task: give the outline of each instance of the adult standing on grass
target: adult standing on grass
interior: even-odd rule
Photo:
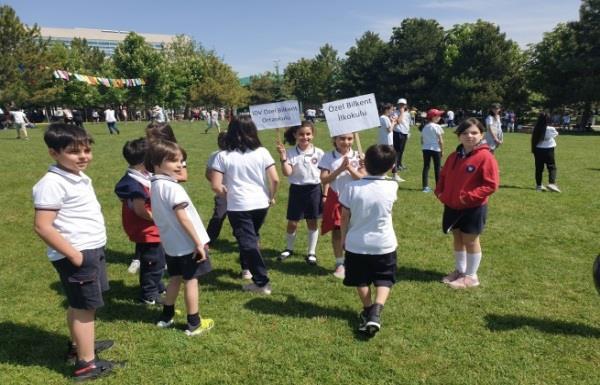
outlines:
[[[13,111],[10,111],[11,118],[17,130],[17,139],[29,140],[27,129],[27,125],[29,122],[26,115],[23,110],[14,109]]]
[[[120,132],[116,125],[117,119],[115,114],[115,110],[110,106],[108,106],[104,112],[105,121],[107,125],[109,132],[110,136],[111,135],[115,132],[120,135]]]
[[[485,120],[486,133],[485,136],[486,143],[488,144],[489,148],[492,153],[503,143],[503,134],[501,125],[501,117],[500,115],[501,107],[499,103],[493,103],[490,108],[489,113]]]
[[[222,196],[226,195],[228,217],[239,247],[242,276],[249,276],[245,270],[249,270],[253,282],[243,286],[243,290],[267,295],[272,294],[267,269],[259,248],[260,229],[266,217],[269,207],[275,203],[275,196],[279,184],[279,180],[274,161],[267,149],[262,146],[257,133],[257,128],[249,116],[232,119],[229,125],[225,139],[225,150],[218,153],[212,165],[211,186],[214,192]]]
[[[557,171],[555,159],[555,153],[556,141],[555,139],[558,135],[556,128],[548,125],[549,116],[546,112],[542,112],[539,116],[531,136],[531,150],[534,155],[535,163],[535,171],[536,191],[542,191],[549,190],[553,192],[561,192],[556,183],[556,175]],[[548,169],[549,179],[549,183],[546,188],[542,184],[542,178],[544,166]]]
[[[455,261],[455,270],[441,280],[454,289],[461,289],[475,287],[480,284],[477,274],[482,256],[480,241],[479,237],[483,230],[486,221],[488,197],[498,189],[499,183],[498,163],[483,140],[485,129],[479,120],[472,118],[468,118],[459,125],[455,132],[458,136],[460,143],[456,150],[447,159],[442,170],[435,192],[439,200],[444,204],[444,208],[442,228],[445,233],[452,231]]]
[[[407,100],[404,98],[400,98],[397,103],[398,105],[398,114],[396,122],[393,128],[393,145],[396,152],[396,162],[394,167],[392,170],[393,178],[398,182],[404,182],[405,180],[401,178],[398,174],[399,171],[406,169],[406,167],[402,162],[406,144],[410,133],[411,117],[411,113],[407,111]]]

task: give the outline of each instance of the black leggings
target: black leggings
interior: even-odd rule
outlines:
[[[422,184],[423,188],[428,187],[428,179],[430,164],[433,158],[435,180],[437,184],[439,177],[441,161],[441,152],[430,150],[422,150],[423,154],[423,163],[422,180]]]
[[[556,180],[556,174],[557,170],[555,160],[554,152],[554,148],[535,148],[534,152],[535,164],[535,178],[537,187],[542,185],[542,176],[545,165],[548,169],[549,177],[549,184],[554,184]]]
[[[392,171],[395,174],[399,168],[405,167],[402,162],[403,155],[408,137],[408,134],[403,134],[399,132],[393,131],[393,146],[396,152],[396,162]]]

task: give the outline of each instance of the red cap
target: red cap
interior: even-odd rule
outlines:
[[[429,120],[430,120],[434,117],[438,116],[442,116],[444,112],[443,110],[439,110],[434,108],[428,110],[427,113],[426,119]]]

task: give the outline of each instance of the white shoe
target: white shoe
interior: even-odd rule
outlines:
[[[133,259],[129,266],[127,270],[129,274],[137,274],[139,270],[140,266],[140,260],[138,259]]]
[[[241,271],[241,278],[245,280],[249,280],[252,279],[252,275],[253,276],[249,270],[245,269]]]
[[[333,273],[333,276],[339,279],[344,279],[345,277],[345,269],[344,265],[338,265]]]
[[[539,192],[543,192],[547,191],[547,188],[545,186],[541,185],[537,186],[536,187],[536,191]]]
[[[174,320],[172,319],[168,320],[170,321],[166,321],[166,322],[161,320],[157,322],[156,326],[157,326],[160,328],[168,328],[174,325]]]
[[[545,187],[547,187],[547,189],[553,192],[555,192],[560,193],[561,191],[556,184],[549,184]]]
[[[243,290],[259,294],[267,295],[271,295],[272,291],[271,287],[269,283],[263,286],[259,286],[254,283],[249,283],[251,284],[243,285],[242,288]]]
[[[405,182],[405,179],[401,178],[398,174],[395,174],[393,178],[395,180],[393,181],[399,182],[397,183]]]

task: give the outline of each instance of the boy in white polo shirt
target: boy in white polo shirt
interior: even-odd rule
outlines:
[[[395,282],[396,268],[396,254],[397,242],[392,223],[392,207],[397,198],[398,183],[384,176],[395,165],[396,153],[390,145],[372,145],[365,154],[365,165],[368,175],[359,180],[350,182],[341,193],[339,201],[342,206],[341,231],[345,254],[345,272],[344,285],[357,287],[357,292],[364,308],[360,315],[359,331],[367,333],[372,336],[379,331],[381,312]],[[375,286],[375,297],[373,302],[370,285]]]
[[[210,240],[199,215],[186,191],[177,181],[183,170],[184,150],[176,143],[163,140],[151,141],[145,160],[146,169],[155,174],[151,179],[151,204],[154,222],[159,229],[161,241],[165,251],[168,272],[170,276],[163,307],[163,312],[156,326],[163,328],[171,327],[174,323],[175,303],[183,280],[184,286],[185,303],[187,312],[187,327],[185,332],[189,337],[201,334],[215,326],[213,319],[200,319],[198,301],[198,278],[212,271],[207,245]]]
[[[76,360],[75,370],[73,376],[76,380],[87,380],[111,373],[115,363],[98,359],[97,352],[112,347],[113,342],[108,340],[94,342],[95,311],[103,305],[102,292],[108,290],[104,249],[106,242],[106,234],[102,212],[89,177],[83,173],[92,159],[91,146],[93,140],[84,129],[76,126],[60,123],[50,125],[43,136],[50,155],[56,162],[33,188],[33,198],[35,210],[34,228],[39,237],[48,245],[48,256],[58,273],[69,305],[67,311],[67,322],[72,342],[67,353],[67,360]]]

